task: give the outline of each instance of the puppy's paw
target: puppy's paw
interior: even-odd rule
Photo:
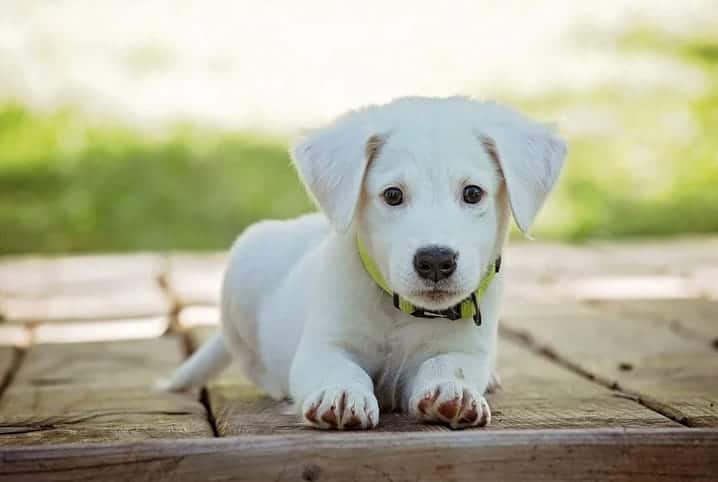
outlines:
[[[472,388],[455,381],[438,381],[429,384],[416,391],[411,398],[409,408],[411,413],[426,422],[436,422],[445,424],[454,429],[485,426],[490,423],[491,415],[488,403],[480,393]]]
[[[379,409],[377,400],[374,394],[358,386],[343,387],[339,386],[333,386],[320,389],[309,396],[304,402],[302,408],[302,416],[304,423],[313,427],[323,429],[349,430],[370,429],[376,426],[379,420]]]

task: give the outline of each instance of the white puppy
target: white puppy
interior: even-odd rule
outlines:
[[[313,132],[293,147],[292,155],[301,177],[323,212],[287,221],[266,221],[251,227],[234,243],[222,293],[222,331],[179,368],[166,388],[177,391],[201,384],[230,362],[229,349],[239,360],[247,376],[274,398],[292,398],[306,424],[323,429],[367,429],[378,425],[380,411],[403,410],[424,421],[443,423],[454,428],[486,425],[490,420],[490,409],[483,395],[494,379],[499,301],[504,283],[500,263],[511,212],[520,229],[526,233],[558,177],[565,155],[565,144],[547,128],[497,104],[458,98],[406,98],[348,113],[325,128]]]

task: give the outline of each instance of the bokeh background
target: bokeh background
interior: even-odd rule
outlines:
[[[615,0],[576,3],[568,0],[431,2],[405,1],[332,2],[328,1],[268,1],[0,0],[0,254],[179,249],[224,249],[246,225],[262,218],[287,218],[312,209],[288,160],[287,143],[302,128],[317,126],[347,109],[406,95],[466,95],[504,101],[557,126],[570,142],[570,157],[559,187],[541,216],[535,233],[538,237],[578,242],[595,238],[651,237],[718,232],[718,4],[713,0],[677,1]]]

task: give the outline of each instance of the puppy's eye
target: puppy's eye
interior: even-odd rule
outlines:
[[[383,197],[386,203],[391,206],[397,206],[403,203],[403,193],[400,188],[392,187],[386,189],[383,193]]]
[[[463,198],[465,202],[471,204],[475,204],[479,202],[483,198],[484,194],[483,189],[478,186],[474,185],[469,185],[464,188],[463,193]]]

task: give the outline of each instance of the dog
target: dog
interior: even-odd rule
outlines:
[[[564,141],[550,128],[501,105],[462,97],[440,98],[410,97],[349,112],[328,126],[309,133],[292,147],[291,155],[300,176],[321,212],[285,221],[263,221],[248,228],[234,243],[223,284],[221,306],[222,329],[176,371],[163,388],[178,391],[201,385],[236,358],[247,376],[275,399],[291,399],[304,424],[321,429],[371,429],[379,424],[380,412],[403,411],[424,422],[440,423],[454,429],[489,425],[491,414],[484,394],[498,383],[496,363],[499,304],[504,282],[502,254],[512,217],[526,235],[559,176],[567,150]]]

